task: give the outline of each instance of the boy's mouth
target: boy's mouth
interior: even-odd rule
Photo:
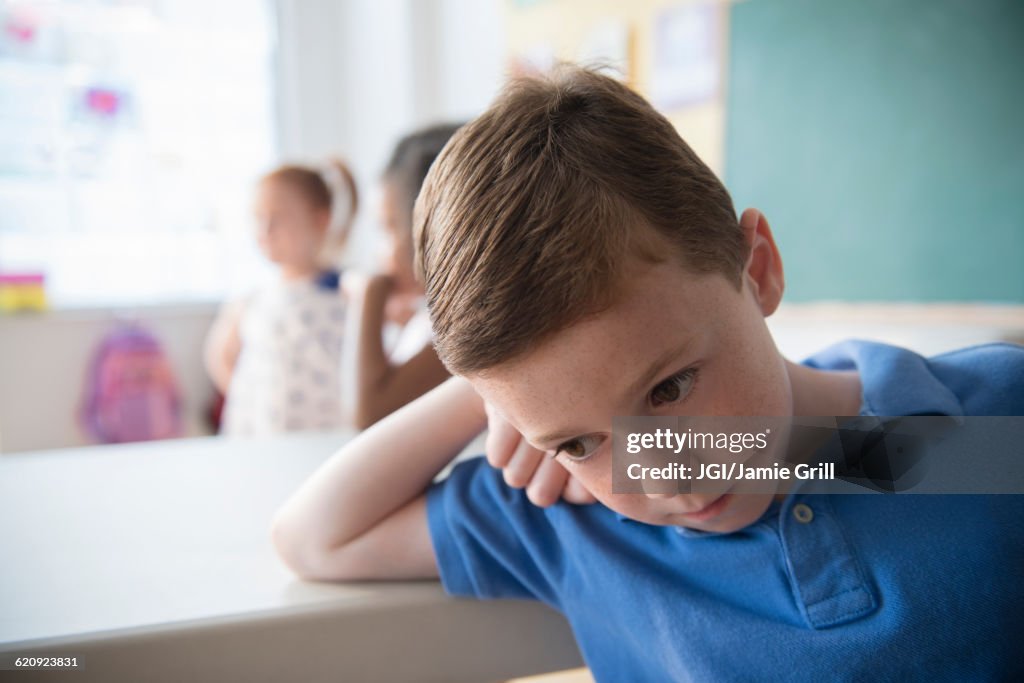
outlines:
[[[694,512],[682,513],[682,516],[695,521],[705,521],[714,517],[721,513],[728,505],[732,497],[732,493],[727,493],[720,496],[701,509]]]

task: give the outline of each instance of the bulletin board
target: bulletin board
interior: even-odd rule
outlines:
[[[739,211],[751,205],[763,209],[776,235],[786,268],[787,300],[863,300],[1024,302],[1024,3],[1014,0],[858,0],[854,3],[813,0],[752,0],[731,5],[724,176]]]

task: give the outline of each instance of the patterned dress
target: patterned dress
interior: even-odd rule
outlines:
[[[343,426],[340,367],[345,314],[345,305],[337,289],[337,274],[327,274],[315,281],[274,282],[258,290],[246,302],[240,323],[241,351],[233,373],[226,400],[222,433],[240,436],[256,436],[292,431],[334,429]]]

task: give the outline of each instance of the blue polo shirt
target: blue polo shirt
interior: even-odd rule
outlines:
[[[713,534],[631,521],[600,505],[576,506],[562,502],[544,510],[530,503],[522,491],[505,486],[501,474],[479,458],[459,464],[448,479],[430,488],[427,501],[430,532],[444,588],[455,596],[538,599],[560,610],[569,620],[584,658],[598,681],[871,680],[1024,680],[1024,495],[817,495],[795,492],[771,506],[758,522],[731,534]],[[1002,344],[979,346],[927,359],[906,350],[877,343],[845,342],[804,361],[816,369],[858,369],[863,387],[862,415],[1024,415],[1024,347]]]

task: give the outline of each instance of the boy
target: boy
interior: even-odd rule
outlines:
[[[547,77],[514,81],[484,114],[457,133],[432,169],[417,205],[417,246],[439,355],[456,378],[367,431],[330,459],[278,513],[272,534],[280,555],[300,576],[316,579],[439,577],[451,594],[541,599],[567,614],[585,659],[599,681],[774,679],[1003,679],[1022,672],[1016,641],[1024,629],[1022,496],[753,495],[612,494],[610,426],[615,415],[796,415],[1023,414],[1024,350],[1008,345],[983,346],[930,359],[881,344],[845,343],[798,365],[781,358],[763,321],[778,306],[784,287],[781,261],[765,216],[750,208],[737,220],[727,191],[663,118],[627,87],[590,71],[568,68]],[[487,423],[492,413],[492,447],[511,484],[529,484],[530,498],[547,502],[579,485],[602,504],[536,506],[479,458],[458,465],[447,480],[432,485],[433,478]],[[508,428],[522,434],[523,441],[508,458]]]

